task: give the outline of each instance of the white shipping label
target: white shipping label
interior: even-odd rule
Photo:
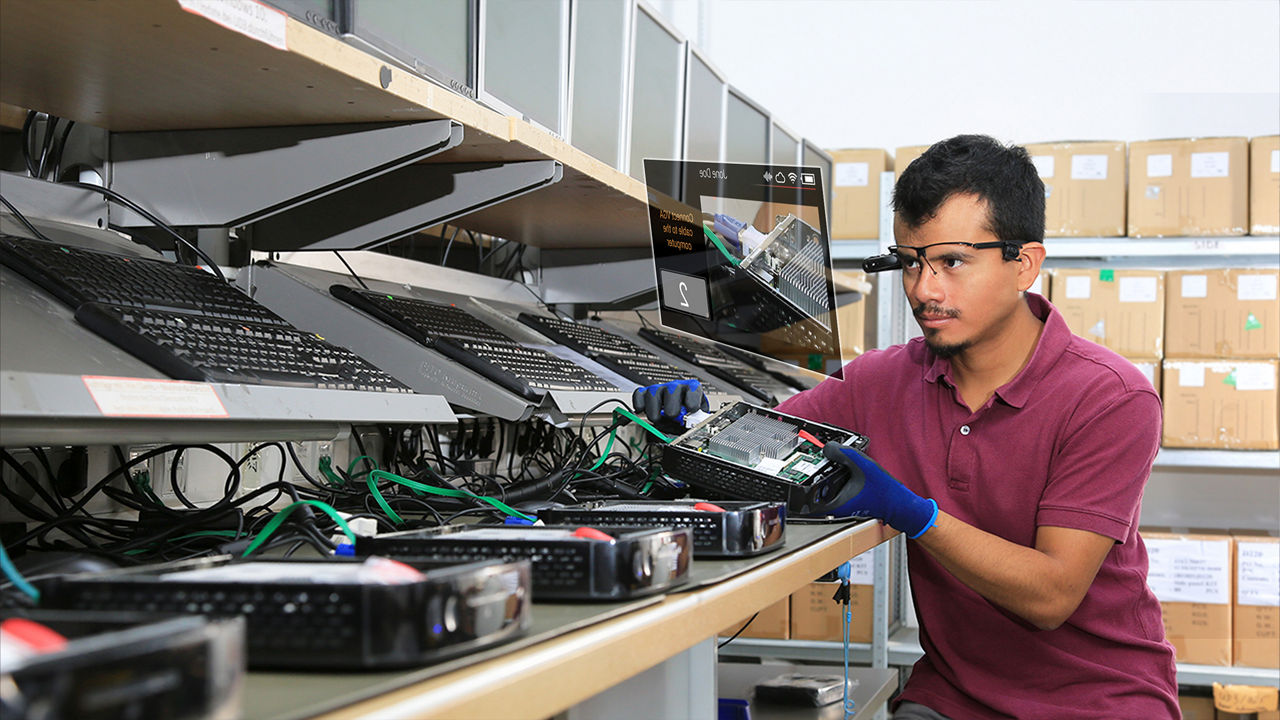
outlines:
[[[1239,542],[1237,556],[1237,603],[1241,605],[1264,606],[1280,606],[1280,543],[1266,542]]]
[[[835,185],[839,187],[864,187],[869,185],[869,164],[862,162],[843,162],[835,164]]]
[[[1179,387],[1204,387],[1205,383],[1205,366],[1200,364],[1185,363],[1181,363],[1175,366],[1178,372],[1179,382]]]
[[[1228,152],[1204,152],[1191,154],[1191,178],[1220,178],[1229,176],[1229,167],[1230,161]]]
[[[1157,277],[1120,277],[1118,286],[1119,301],[1132,303],[1141,302],[1157,302],[1158,282]]]
[[[1103,154],[1072,155],[1071,178],[1075,180],[1105,180],[1108,175],[1108,156]]]
[[[1067,299],[1089,299],[1091,296],[1091,278],[1088,276],[1069,276],[1066,280],[1066,295]]]
[[[180,6],[186,11],[202,16],[215,23],[281,50],[287,50],[286,41],[286,14],[254,0],[179,0]]]
[[[1032,155],[1031,160],[1041,178],[1053,178],[1055,173],[1055,157],[1051,155]]]
[[[1178,602],[1220,604],[1230,604],[1230,550],[1228,540],[1161,539],[1146,539],[1149,560],[1148,585],[1161,602]]]
[[[1241,301],[1272,301],[1277,299],[1277,287],[1280,276],[1269,274],[1243,274],[1238,276],[1237,299]]]
[[[1273,391],[1277,388],[1276,379],[1276,367],[1267,363],[1244,363],[1235,367],[1235,382],[1237,391]]]
[[[874,550],[868,550],[857,556],[851,560],[851,566],[852,570],[850,578],[850,583],[854,585],[873,585],[874,581]]]
[[[228,412],[212,386],[206,383],[181,381],[97,376],[83,376],[82,379],[91,397],[103,415],[113,417],[228,417]]]
[[[1134,364],[1148,380],[1154,386],[1156,364],[1152,362],[1135,362]]]
[[[1280,173],[1280,149],[1270,151],[1270,173]]]
[[[1182,298],[1203,298],[1207,297],[1207,275],[1184,275],[1181,279],[1181,286],[1180,290]]]
[[[1151,178],[1172,176],[1172,154],[1156,154],[1147,156],[1147,177]]]

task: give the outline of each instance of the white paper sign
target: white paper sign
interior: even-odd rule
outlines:
[[[1280,173],[1280,149],[1272,150],[1270,154],[1270,173]]]
[[[1120,277],[1118,285],[1119,301],[1132,303],[1141,302],[1156,302],[1158,288],[1157,277]]]
[[[1230,160],[1228,152],[1205,152],[1191,154],[1191,178],[1217,178],[1228,177]]]
[[[1151,178],[1172,176],[1172,154],[1156,154],[1147,156],[1147,177]]]
[[[1203,298],[1207,297],[1207,275],[1184,275],[1181,279],[1181,296],[1184,298]]]
[[[1235,371],[1236,390],[1241,391],[1272,391],[1276,389],[1276,371],[1274,366],[1264,363],[1246,363],[1236,366]]]
[[[1220,604],[1229,604],[1230,558],[1228,541],[1177,539],[1146,539],[1149,561],[1148,585],[1161,602],[1178,602]]]
[[[1241,605],[1264,606],[1280,606],[1280,543],[1260,542],[1238,542],[1237,563],[1237,603]]]
[[[874,582],[874,572],[873,551],[868,550],[852,559],[851,564],[852,569],[850,583],[854,585],[872,585]]]
[[[835,184],[839,187],[848,187],[852,186],[863,187],[869,185],[869,164],[862,162],[842,162],[835,165]]]
[[[1091,296],[1091,278],[1087,276],[1069,276],[1066,280],[1066,295],[1067,299],[1089,299]]]
[[[1204,387],[1205,383],[1205,366],[1200,364],[1182,363],[1175,366],[1178,371],[1179,381],[1179,387]]]
[[[1072,155],[1071,179],[1076,180],[1106,180],[1108,173],[1108,156],[1103,154]]]
[[[179,4],[184,10],[204,17],[220,25],[281,50],[286,50],[286,14],[255,0],[179,0]]]
[[[1041,178],[1053,178],[1055,173],[1055,157],[1051,155],[1032,155],[1031,160]]]
[[[1238,277],[1237,296],[1240,301],[1271,301],[1277,299],[1277,286],[1280,276],[1267,274],[1243,274]]]
[[[90,395],[104,416],[117,417],[228,417],[228,412],[211,385],[196,382],[96,376],[83,376],[82,379]]]

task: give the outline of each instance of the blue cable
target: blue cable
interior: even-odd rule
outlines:
[[[34,587],[20,574],[12,563],[4,547],[0,543],[0,569],[2,569],[6,577],[21,591],[31,597],[32,600],[38,602],[40,595],[39,591]]]
[[[849,698],[849,661],[850,627],[852,614],[846,594],[841,614],[843,635],[843,677],[844,681],[843,696],[844,720],[849,720],[854,716],[856,709],[856,701]],[[852,566],[851,561],[847,561],[837,569],[837,574],[841,583],[847,587],[851,584]]]

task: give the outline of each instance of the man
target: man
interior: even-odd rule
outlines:
[[[778,411],[863,432],[871,438],[867,455],[832,447],[826,455],[862,472],[866,486],[838,512],[881,518],[908,536],[909,569],[924,656],[913,668],[894,718],[1179,718],[1173,651],[1165,640],[1159,604],[1146,585],[1147,555],[1137,529],[1140,500],[1160,439],[1160,400],[1143,374],[1115,353],[1070,334],[1061,315],[1039,295],[1027,293],[1043,263],[1044,188],[1025,150],[1001,145],[986,136],[959,136],[932,146],[902,173],[895,188],[894,258],[901,263],[903,288],[924,335],[905,344],[866,353],[845,367],[843,381],[831,379],[780,404]]]

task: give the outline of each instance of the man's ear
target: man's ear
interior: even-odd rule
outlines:
[[[1030,242],[1021,246],[1019,255],[1017,259],[1018,267],[1017,284],[1020,292],[1025,292],[1033,285],[1039,275],[1046,256],[1045,246],[1039,242]]]

